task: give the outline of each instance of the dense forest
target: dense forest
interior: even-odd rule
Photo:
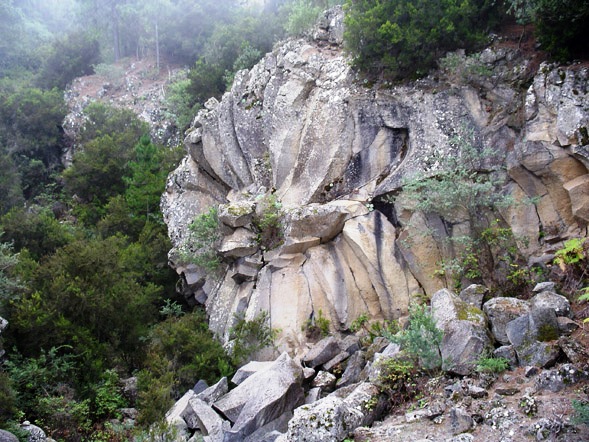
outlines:
[[[86,123],[74,141],[64,134],[63,122],[67,112],[63,91],[74,78],[93,73],[127,58],[152,58],[157,70],[166,65],[188,67],[187,77],[169,85],[169,108],[174,112],[179,131],[183,131],[208,97],[223,95],[238,70],[250,68],[282,38],[304,35],[322,10],[341,2],[330,0],[141,0],[0,0],[0,316],[9,322],[0,342],[0,426],[20,436],[19,425],[24,419],[40,425],[57,441],[149,440],[155,436],[145,430],[160,419],[173,401],[200,378],[212,382],[235,371],[254,347],[252,339],[267,340],[259,325],[240,322],[235,331],[238,346],[228,353],[208,331],[205,314],[176,294],[176,274],[166,265],[170,244],[158,205],[167,176],[184,154],[182,147],[163,147],[150,140],[148,126],[130,111],[97,102],[84,109]],[[365,75],[397,81],[425,75],[446,52],[460,48],[475,50],[487,44],[489,32],[507,20],[523,24],[523,32],[534,32],[541,48],[556,60],[569,60],[587,51],[587,39],[582,37],[583,24],[589,19],[589,0],[468,0],[460,2],[452,0],[347,0],[345,46],[355,67]],[[71,164],[65,164],[63,153],[74,142],[78,145]],[[121,409],[137,408],[134,418],[123,420]],[[130,379],[137,379],[137,387],[129,387]]]

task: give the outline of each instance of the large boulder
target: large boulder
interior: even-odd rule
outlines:
[[[443,331],[447,326],[457,320],[462,321],[467,321],[480,328],[486,328],[487,324],[487,318],[480,308],[473,305],[462,300],[458,296],[446,289],[443,289],[436,292],[431,299],[431,308],[432,316],[438,328]]]
[[[559,336],[559,331],[558,324],[554,310],[547,308],[532,309],[528,314],[523,315],[507,324],[506,331],[509,340],[516,352],[520,365],[531,365],[543,367],[548,367],[554,364],[560,355],[560,349],[557,340]]]
[[[225,433],[225,442],[241,441],[260,427],[270,422],[304,402],[304,392],[302,386],[303,376],[301,366],[284,353],[269,367],[255,373],[246,379],[239,385],[213,404],[213,408],[226,418],[233,423],[231,430]]]
[[[530,309],[529,302],[515,298],[497,297],[486,302],[483,306],[483,310],[486,314],[490,322],[493,335],[498,342],[504,345],[508,345],[510,343],[506,333],[507,324],[511,321],[527,313]]]
[[[0,442],[19,442],[19,439],[13,434],[5,430],[0,429]]]
[[[363,383],[354,389],[352,393],[346,397],[338,397],[337,392],[317,401],[312,404],[299,407],[294,412],[294,416],[289,422],[286,440],[291,441],[320,442],[339,442],[346,438],[357,427],[370,424],[378,417],[379,409],[378,403],[379,399],[379,391],[377,387],[369,383]]]
[[[469,321],[460,320],[456,320],[447,324],[441,346],[442,368],[445,371],[460,375],[468,375],[473,372],[479,359],[492,348],[492,343],[486,328]]]
[[[532,309],[537,308],[548,308],[553,309],[557,317],[567,317],[572,318],[573,316],[569,300],[565,297],[550,290],[544,290],[537,294],[529,301]]]

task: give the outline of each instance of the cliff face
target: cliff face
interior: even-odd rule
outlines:
[[[516,50],[496,45],[482,52],[477,60],[480,73],[468,71],[469,82],[464,80],[470,60],[459,54],[455,70],[405,85],[370,85],[356,77],[341,49],[343,14],[338,9],[327,12],[311,40],[292,40],[275,49],[250,71],[239,72],[231,89],[219,103],[212,98],[196,118],[185,139],[188,156],[170,176],[161,206],[175,248],[170,253],[171,262],[182,277],[185,296],[205,304],[213,331],[227,339],[236,313],[243,312],[248,320],[267,310],[272,327],[280,329],[279,346],[296,351],[306,342],[304,327],[321,315],[330,320],[332,331],[348,329],[352,321],[365,312],[373,319],[389,319],[404,316],[412,299],[431,294],[450,283],[436,275],[440,261],[454,256],[446,237],[463,234],[470,226],[459,212],[450,221],[412,210],[412,203],[403,199],[402,185],[416,173],[435,174],[438,159],[461,154],[454,138],[467,135],[473,147],[493,149],[493,167],[505,180],[504,191],[519,201],[535,197],[537,204],[515,204],[502,209],[501,216],[518,240],[520,251],[532,262],[545,262],[567,237],[586,234],[585,225],[589,218],[589,135],[588,69],[578,66],[560,67],[544,64],[536,71]],[[221,270],[212,275],[188,262],[179,251],[188,236],[188,225],[196,215],[220,204],[222,241],[217,249],[224,257]],[[259,241],[260,220],[269,206],[280,213],[278,240],[271,247]],[[381,202],[393,194],[395,203]]]

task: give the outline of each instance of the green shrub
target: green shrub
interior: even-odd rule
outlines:
[[[281,221],[282,217],[282,204],[274,194],[260,195],[257,199],[256,215],[253,220],[254,225],[258,231],[258,241],[263,249],[267,250],[271,250],[282,244],[284,239],[284,228]]]
[[[589,403],[585,401],[581,401],[573,400],[572,405],[574,413],[572,420],[572,422],[576,425],[582,424],[589,425]]]
[[[391,405],[396,406],[409,400],[416,396],[420,390],[417,381],[419,374],[413,362],[404,359],[390,358],[383,357],[375,363],[375,367],[378,371],[376,385],[382,393],[387,394],[391,401]]]
[[[509,364],[507,359],[501,357],[497,358],[484,356],[478,359],[476,366],[476,371],[480,373],[500,373],[504,371],[509,368]]]
[[[575,294],[582,286],[586,284],[589,273],[589,268],[587,258],[589,247],[589,242],[586,241],[586,238],[571,238],[565,242],[563,247],[555,252],[555,256],[552,262],[557,265],[553,270],[558,272],[562,282],[562,289],[564,293],[571,295]]]
[[[442,331],[437,328],[428,307],[424,305],[415,305],[409,309],[409,315],[408,326],[392,336],[385,332],[384,336],[393,342],[398,343],[401,347],[410,357],[414,358],[419,366],[427,370],[433,370],[441,367],[442,361],[439,347],[442,341],[443,335]]]
[[[586,24],[589,19],[589,3],[585,0],[535,0],[536,5],[535,14],[535,21],[537,38],[542,48],[547,51],[555,58],[560,61],[566,61],[577,55],[582,55],[589,47],[585,34],[586,30]]]
[[[306,0],[295,0],[287,4],[286,8],[288,12],[288,16],[284,27],[287,33],[292,36],[298,36],[302,35],[310,29],[316,22],[321,10],[319,6],[314,5],[312,1]]]
[[[383,72],[388,78],[399,78],[424,75],[435,63],[438,58],[447,52],[459,48],[470,49],[478,47],[484,42],[490,26],[494,20],[494,0],[470,0],[459,2],[448,0],[437,1],[427,0],[400,0],[393,2],[386,2],[374,0],[364,0],[360,1],[348,0],[345,5],[347,12],[345,19],[345,32],[344,37],[347,50],[352,54],[354,63],[358,68],[376,73]]]
[[[230,331],[230,339],[234,341],[231,351],[231,358],[234,365],[239,366],[247,362],[254,353],[273,344],[278,331],[270,327],[269,322],[269,316],[266,311],[262,311],[255,317],[251,320],[246,320],[243,313],[235,314],[234,318],[235,322]]]
[[[181,248],[182,259],[195,264],[210,271],[214,271],[219,268],[221,261],[216,249],[221,238],[219,229],[218,210],[216,207],[212,207],[207,211],[197,216],[189,226],[188,236]]]
[[[313,316],[313,318],[308,320],[305,326],[306,335],[308,339],[312,340],[325,337],[330,334],[330,320],[323,315],[323,311],[319,309],[317,317]]]

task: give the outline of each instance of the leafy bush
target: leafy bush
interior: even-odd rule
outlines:
[[[427,370],[433,370],[441,367],[442,361],[439,347],[442,341],[443,335],[442,331],[437,328],[428,307],[424,305],[416,305],[410,308],[409,315],[408,326],[404,329],[393,335],[386,333],[384,336],[393,342],[400,344],[401,348],[422,367]]]
[[[323,315],[323,312],[320,308],[316,317],[314,316],[308,320],[304,328],[306,333],[307,339],[312,340],[316,340],[328,336],[330,332],[330,320]]]
[[[216,249],[221,237],[219,229],[218,210],[216,207],[211,207],[208,211],[197,216],[189,226],[188,237],[182,247],[182,258],[189,262],[193,263],[210,271],[214,271],[218,269],[221,262]]]
[[[146,366],[139,374],[139,385],[138,408],[140,412],[139,421],[147,425],[161,418],[174,401],[201,378],[211,384],[217,381],[220,377],[231,374],[227,372],[233,368],[228,364],[229,358],[221,344],[215,340],[208,328],[205,315],[200,311],[196,311],[178,317],[173,316],[154,326],[150,333],[147,348]],[[220,370],[229,368],[227,371]]]
[[[244,314],[236,314],[234,318],[235,322],[230,331],[230,339],[234,341],[231,350],[231,358],[234,365],[239,366],[244,364],[255,352],[272,345],[277,334],[277,330],[271,328],[269,324],[269,317],[267,312],[263,311],[251,320],[246,320]]]
[[[420,390],[417,381],[419,374],[417,369],[413,362],[404,359],[390,358],[383,357],[375,363],[375,367],[378,371],[378,375],[376,380],[376,384],[380,391],[388,395],[391,401],[391,406],[396,406],[410,400],[418,394]]]
[[[320,13],[321,9],[318,5],[314,5],[312,1],[306,0],[294,0],[286,5],[286,7],[288,14],[284,27],[287,33],[292,36],[298,36],[302,35],[311,28],[315,24]]]
[[[475,48],[485,41],[486,34],[494,18],[494,0],[470,0],[459,2],[451,0],[434,1],[430,0],[401,0],[393,2],[385,2],[374,0],[348,1],[346,3],[345,32],[344,37],[347,50],[352,54],[354,63],[358,68],[376,73],[383,71],[386,77],[399,78],[425,74],[434,65],[436,60],[446,52],[460,48],[469,49]]]
[[[256,214],[252,222],[258,231],[258,241],[263,249],[267,250],[271,250],[282,244],[284,237],[283,226],[281,222],[282,216],[282,204],[274,194],[268,194],[257,197]]]
[[[39,76],[38,83],[43,87],[48,88],[57,87],[63,90],[74,78],[93,73],[93,66],[99,61],[100,55],[100,50],[98,41],[85,32],[76,32],[71,34],[60,40],[56,40],[53,46],[51,54],[47,58]]]
[[[200,108],[200,104],[196,102],[190,95],[190,89],[191,81],[188,77],[184,79],[178,80],[168,85],[167,89],[166,102],[171,111],[174,116],[175,122],[179,129],[183,131],[187,129]]]
[[[569,295],[576,293],[586,282],[589,272],[589,268],[587,258],[589,251],[589,242],[584,238],[571,238],[565,242],[563,247],[555,252],[555,257],[552,262],[557,266],[552,270],[559,273],[556,276],[560,277],[562,284],[562,290]]]

